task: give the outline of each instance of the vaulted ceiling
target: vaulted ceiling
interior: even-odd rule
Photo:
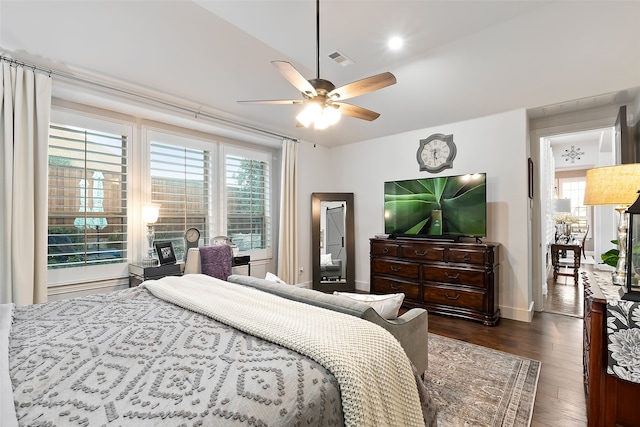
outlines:
[[[308,79],[315,78],[315,4],[314,0],[256,1],[183,0],[171,1],[24,1],[0,0],[0,50],[5,55],[72,74],[96,77],[108,83],[169,99],[229,119],[328,146],[332,146],[524,108],[539,116],[550,112],[542,107],[557,105],[586,109],[594,99],[613,104],[633,100],[640,85],[640,1],[480,1],[322,0],[320,4],[320,75],[338,86],[388,70],[397,76],[398,84],[347,101],[381,113],[381,117],[371,123],[344,116],[336,126],[321,132],[294,126],[300,105],[245,105],[236,101],[255,99],[296,99],[302,96],[269,61],[288,60]],[[392,34],[405,39],[403,50],[390,51],[385,44]],[[344,67],[327,56],[336,50],[351,59],[353,63]]]

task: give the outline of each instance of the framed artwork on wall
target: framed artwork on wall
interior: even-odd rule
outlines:
[[[528,197],[533,200],[534,192],[534,185],[533,162],[531,158],[528,158]]]

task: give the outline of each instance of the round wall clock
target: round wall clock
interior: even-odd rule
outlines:
[[[196,228],[190,228],[185,231],[184,235],[185,245],[185,250],[183,259],[186,263],[188,252],[190,248],[197,248],[199,243],[200,235],[200,231]]]
[[[425,139],[421,140],[417,153],[417,160],[420,167],[420,171],[425,171],[433,173],[439,172],[447,168],[452,168],[454,159],[457,153],[455,144],[453,141],[453,135],[434,134]]]

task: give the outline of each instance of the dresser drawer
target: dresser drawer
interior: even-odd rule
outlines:
[[[371,247],[371,256],[384,256],[397,257],[399,252],[397,244],[390,243],[376,242],[372,242]]]
[[[458,307],[478,311],[483,311],[484,307],[485,293],[483,292],[471,290],[465,290],[447,287],[437,287],[428,285],[423,287],[423,300],[425,303],[434,304],[445,305],[453,307]]]
[[[419,278],[419,264],[406,262],[381,259],[376,259],[372,261],[372,274],[388,274],[390,275],[418,280]]]
[[[400,250],[401,253],[400,256],[407,259],[417,260],[432,261],[444,261],[444,251],[445,251],[443,247],[433,247],[422,245],[414,245],[408,244],[402,246]]]
[[[474,250],[456,249],[449,249],[449,262],[461,263],[478,264],[482,265],[488,262],[487,252],[483,251]]]
[[[417,284],[384,277],[374,276],[371,286],[371,292],[380,294],[399,293],[405,293],[405,299],[420,301],[420,288]]]
[[[485,272],[480,270],[453,268],[443,266],[439,267],[433,266],[424,266],[424,270],[423,280],[446,283],[458,284],[482,288],[486,288],[485,276]]]

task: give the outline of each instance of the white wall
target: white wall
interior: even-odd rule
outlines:
[[[527,149],[527,119],[525,109],[441,126],[413,131],[325,150],[302,144],[300,152],[301,171],[300,180],[300,259],[308,258],[305,266],[309,266],[310,249],[310,193],[320,191],[353,192],[355,205],[356,273],[356,288],[369,291],[369,238],[384,231],[383,212],[383,182],[388,181],[433,176],[443,176],[479,172],[487,172],[488,224],[488,241],[501,243],[499,259],[499,301],[503,317],[529,322],[533,313],[529,272],[530,248],[528,242]],[[434,133],[452,134],[457,147],[457,154],[452,167],[436,175],[419,171],[416,155],[420,140]],[[310,277],[307,267],[302,277]]]
[[[315,192],[337,192],[337,176],[339,169],[332,158],[338,155],[332,150],[319,146],[314,147],[312,143],[301,141],[298,148],[299,167],[298,172],[298,208],[299,264],[303,270],[299,275],[298,283],[303,283],[309,286],[312,282],[311,245],[311,194]]]

